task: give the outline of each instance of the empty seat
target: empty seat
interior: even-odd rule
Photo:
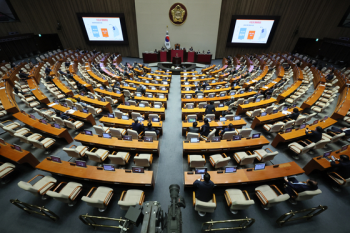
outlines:
[[[127,129],[127,135],[133,136],[132,137],[132,139],[137,139],[142,138],[142,136],[143,132],[142,131],[139,135],[137,132],[137,131],[131,129]]]
[[[200,134],[198,133],[187,132],[186,139],[187,141],[191,141],[191,138],[195,138],[199,139],[200,138]]]
[[[252,130],[251,128],[247,128],[243,129],[237,129],[235,130],[239,133],[237,134],[240,135],[244,138],[249,137]]]
[[[261,202],[264,209],[267,210],[271,207],[275,205],[284,201],[288,200],[291,197],[287,194],[283,194],[275,185],[262,185],[255,188],[255,192],[257,196]]]
[[[187,118],[187,121],[191,119],[193,119],[197,120],[197,115],[187,115],[186,120]]]
[[[188,155],[188,163],[190,167],[190,168],[203,167],[205,166],[206,162],[205,156],[203,155]]]
[[[2,163],[0,162],[1,166],[0,164],[0,178],[3,184],[5,178],[11,173],[15,170],[15,165],[12,164],[8,162]]]
[[[18,186],[24,190],[28,191],[35,195],[39,195],[42,196],[43,199],[46,199],[45,195],[48,190],[49,190],[56,184],[57,180],[54,178],[50,176],[46,176],[39,174],[37,175],[27,182],[21,181],[18,184]],[[40,177],[42,178],[32,185],[30,182],[31,182],[38,177]]]
[[[227,166],[230,160],[230,157],[226,157],[228,156],[224,153],[220,154],[217,154],[211,155],[209,160],[212,166],[217,169],[217,168],[221,168]]]
[[[256,158],[256,155],[251,153],[250,151],[246,151],[250,154],[248,154],[245,152],[238,152],[234,153],[234,156],[233,156],[237,163],[241,165],[245,165],[254,163],[254,159]]]
[[[205,216],[206,213],[212,213],[215,211],[216,207],[216,198],[214,193],[213,196],[212,200],[208,201],[209,202],[205,202],[198,200],[195,196],[195,191],[193,191],[193,205],[196,211],[198,211],[199,215],[201,216]]]
[[[251,118],[256,118],[254,117],[260,116],[261,112],[261,109],[256,109],[252,111],[248,111],[247,110],[246,115]]]
[[[89,159],[98,163],[102,163],[108,156],[109,155],[109,151],[104,149],[98,149],[94,147],[89,151],[87,151],[85,152]]]
[[[38,140],[42,138],[42,137],[37,139],[32,137],[28,137],[28,142],[32,144],[35,147],[39,149],[43,149],[46,150],[45,154],[49,154],[48,148],[49,149],[56,141],[57,140],[50,138],[45,138],[40,141]],[[31,136],[33,136],[32,134]]]
[[[63,152],[64,150],[68,155],[68,156],[76,158],[80,158],[84,157],[85,154],[88,149],[88,147],[86,146],[79,146],[73,145],[68,148],[63,148]]]
[[[67,120],[63,120],[63,121],[65,124],[65,126],[71,129],[78,129],[82,127],[83,125],[84,127],[84,122],[80,121],[76,121],[72,120],[73,121]],[[78,132],[75,133],[78,134]]]
[[[139,154],[137,153],[134,158],[134,162],[136,166],[145,167],[150,167],[152,163],[153,159],[153,154]]]
[[[125,129],[119,128],[109,128],[111,136],[114,137],[116,137],[120,139],[124,136],[122,135],[125,135],[126,131]]]
[[[315,143],[311,143],[307,145],[301,141],[297,141],[299,142],[294,142],[289,144],[288,147],[290,149],[298,155],[300,155],[307,152],[312,149],[315,145]],[[296,157],[295,157],[296,159],[298,158]]]
[[[74,182],[70,182],[66,183],[67,182],[62,182],[52,191],[49,190],[46,194],[54,199],[68,204],[68,206],[72,206],[76,203],[76,199],[79,194],[82,190],[82,184]],[[58,188],[61,188],[58,193]]]
[[[128,163],[130,158],[130,153],[128,152],[119,152],[115,153],[115,150],[113,153],[108,156],[108,159],[109,157],[111,163],[114,164],[118,165],[122,165],[122,166]]]
[[[88,110],[88,112],[92,114],[92,115],[96,115],[101,113],[102,111],[102,109],[100,108],[95,108],[91,106],[87,106]]]
[[[86,196],[83,196],[81,200],[85,202],[90,206],[98,208],[100,212],[101,212],[105,211],[114,193],[112,188],[101,186],[97,188],[95,187],[93,187]],[[89,197],[90,193],[92,195]]]
[[[128,210],[130,206],[134,206],[138,204],[141,205],[143,204],[145,198],[145,194],[143,190],[129,189],[131,190],[123,191],[122,193],[119,202],[118,200],[118,204],[122,210]]]
[[[263,149],[254,150],[254,154],[255,154],[257,159],[261,162],[266,162],[272,160],[278,153],[278,151],[272,152],[273,151],[269,148],[265,148],[265,150]]]
[[[251,200],[249,195],[246,190],[234,189],[226,189],[224,194],[227,204],[230,208],[231,213],[235,214],[239,211],[237,210],[243,210],[248,208],[252,205],[255,204],[254,200]]]
[[[285,124],[282,122],[277,122],[273,124],[265,124],[263,127],[266,131],[272,133],[281,131]]]
[[[96,134],[100,135],[98,136],[103,136],[103,133],[110,133],[110,129],[109,127],[105,127],[101,125],[97,126],[98,125],[93,126],[94,130],[95,129]]]

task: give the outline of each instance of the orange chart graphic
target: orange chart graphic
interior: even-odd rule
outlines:
[[[253,39],[255,34],[255,31],[249,31],[247,39]]]
[[[102,36],[105,37],[109,37],[107,28],[101,28]]]

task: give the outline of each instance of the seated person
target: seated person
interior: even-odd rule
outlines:
[[[297,179],[293,177],[289,178],[285,177],[284,179],[285,181],[285,185],[284,187],[286,192],[289,194],[290,198],[295,199],[296,197],[296,195],[293,190],[294,190],[298,193],[305,191],[312,190],[317,190],[318,188],[318,184],[316,181],[308,179],[306,182],[307,183],[302,183],[297,180]]]
[[[226,132],[236,131],[235,130],[235,128],[234,128],[232,123],[230,123],[229,126],[220,131],[220,135],[222,135]]]
[[[55,111],[56,113],[56,117],[58,117],[64,120],[68,120],[71,118],[67,117],[69,116],[64,113],[66,112]]]
[[[189,49],[189,51],[193,52],[191,51],[193,51],[193,47],[191,46]]]
[[[261,90],[260,90],[254,95],[252,96],[256,99],[258,96],[262,95]]]
[[[89,105],[82,101],[81,100],[79,97],[75,100],[78,102],[75,102],[83,106],[84,107],[90,106]]]
[[[48,67],[46,67],[45,72],[46,75],[49,75],[51,71],[52,70]]]
[[[222,115],[224,118],[227,114],[228,115],[232,114],[229,108],[228,110],[222,111]]]
[[[58,72],[59,74],[67,76],[67,73],[62,72],[64,71],[59,70]]]
[[[204,124],[200,129],[200,134],[207,137],[209,135],[210,131],[210,127],[209,122],[207,118],[204,119]]]
[[[337,134],[344,133],[347,135],[345,136],[350,136],[350,128],[345,128],[347,127],[340,128],[342,129],[332,126],[331,129],[327,129],[327,133],[333,133]]]
[[[136,118],[134,121],[134,123],[132,123],[132,130],[138,131],[137,132],[139,135],[143,130],[143,125],[140,124]]]
[[[200,128],[196,126],[199,124],[197,122],[193,122],[193,124],[191,128],[190,126],[188,132],[193,133],[200,133]]]
[[[306,129],[305,132],[307,136],[307,139],[310,140],[310,141],[315,143],[321,140],[322,139],[322,135],[323,131],[322,127],[318,126],[317,125],[315,132],[314,130],[310,130]]]
[[[295,120],[299,117],[300,113],[298,109],[296,108],[294,108],[293,111],[294,112],[286,117],[289,118],[293,120]]]
[[[270,96],[271,96],[274,90],[273,86],[272,88],[268,89],[265,93],[265,97]]]
[[[204,176],[204,180],[203,182],[199,179],[194,182],[193,185],[196,190],[195,191],[196,199],[200,200],[198,201],[209,202],[211,199],[212,201],[213,195],[214,184],[210,179],[210,175],[207,173],[205,173]]]
[[[346,155],[340,155],[340,159],[335,159],[331,162],[331,166],[334,170],[333,171],[335,172],[345,179],[346,179],[350,178],[350,164],[349,157]],[[335,162],[337,161],[338,163]]]
[[[48,75],[47,75],[45,79],[46,82],[52,82],[53,78],[54,77],[52,77]]]
[[[27,79],[28,79],[29,74],[24,73],[22,70],[19,70],[19,78],[24,80]]]
[[[199,94],[197,93],[202,93],[203,94],[204,93],[204,89],[202,88],[198,89],[200,90],[195,91],[195,95]]]
[[[331,73],[330,73],[326,76],[326,80],[327,82],[331,82],[334,78],[335,77],[332,71]]]
[[[209,102],[211,103],[207,105],[205,110],[205,114],[211,114],[215,113],[215,109],[214,102],[212,101]]]
[[[66,61],[65,64],[66,69],[69,68],[70,64],[70,62],[68,61]]]
[[[208,49],[207,54],[211,54],[210,49],[209,51]]]
[[[144,128],[144,131],[152,131],[156,132],[157,135],[159,135],[159,131],[157,130],[153,127],[152,128],[152,123],[150,122],[146,125],[148,126]]]
[[[204,81],[201,87],[202,88],[204,89],[208,86],[210,85],[205,81]]]

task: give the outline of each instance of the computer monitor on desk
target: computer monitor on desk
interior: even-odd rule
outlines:
[[[214,136],[213,138],[212,136],[211,142],[220,142],[221,141],[221,137],[219,136]]]
[[[61,129],[60,125],[56,123],[54,123],[54,127],[58,129]]]
[[[241,120],[241,116],[236,116],[235,115],[234,120]]]
[[[86,130],[84,130],[86,136],[87,135],[92,136],[93,135],[92,131]]]
[[[199,139],[197,138],[191,138],[190,141],[192,143],[199,143]]]
[[[265,112],[261,113],[261,116],[266,116],[267,114],[268,113]]]
[[[222,122],[226,121],[226,118],[224,117],[220,117],[220,121]]]
[[[114,114],[108,113],[108,117],[111,118],[115,118]]]
[[[132,172],[135,173],[144,173],[144,167],[140,167],[134,166],[132,168]]]
[[[111,134],[107,133],[103,133],[103,138],[106,138],[111,139]]]
[[[331,155],[331,152],[333,151],[328,151],[324,153],[323,156],[325,158],[326,158]]]
[[[258,134],[253,134],[252,137],[254,140],[256,138],[260,138],[260,133],[256,133]]]
[[[264,170],[265,168],[265,163],[257,163],[259,164],[255,164],[254,170]]]
[[[207,168],[205,167],[197,167],[199,168],[195,168],[195,174],[201,174],[201,179],[205,178],[204,177],[204,174],[207,173]]]
[[[285,131],[285,133],[288,133],[292,131],[292,128],[287,128]]]
[[[76,165],[76,166],[81,167],[87,168],[85,167],[88,167],[86,165],[86,161],[78,160],[75,161]]]
[[[225,167],[225,173],[233,173],[237,171],[237,167],[235,166],[231,166],[229,167]]]
[[[58,163],[62,163],[61,159],[59,158],[61,157],[55,156],[51,156],[51,160]]]
[[[234,137],[233,135],[233,140],[241,140],[241,135],[235,135]]]
[[[130,141],[132,141],[132,136],[130,135],[123,135],[123,140]]]
[[[114,165],[110,164],[104,164],[103,167],[105,171],[115,171],[115,169]]]
[[[125,120],[129,120],[129,117],[126,115],[122,115],[122,119]]]
[[[348,145],[346,145],[342,147],[340,151],[344,151],[348,149]]]
[[[192,118],[187,120],[189,121],[187,122],[192,123],[196,121],[197,120]]]

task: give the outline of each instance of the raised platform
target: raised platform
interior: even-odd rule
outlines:
[[[196,63],[181,63],[181,65],[177,66],[170,62],[159,62],[158,64],[158,68],[163,70],[167,70],[171,71],[173,75],[180,75],[180,72],[183,72],[185,70],[189,71],[196,68]]]

